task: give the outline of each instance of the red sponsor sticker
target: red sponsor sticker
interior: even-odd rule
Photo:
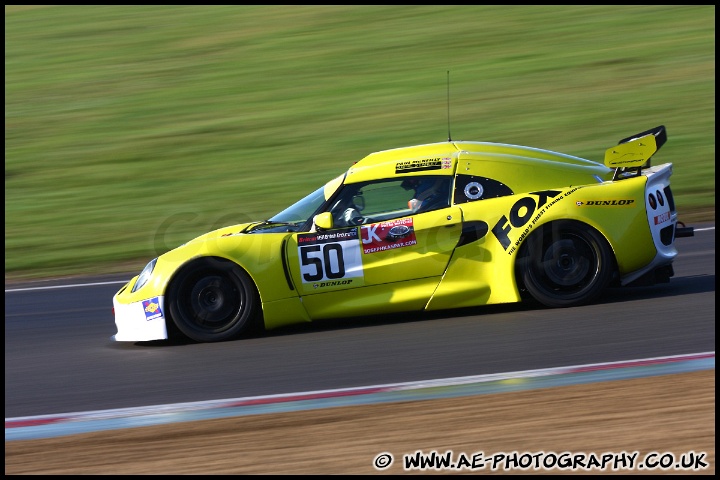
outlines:
[[[657,225],[663,223],[664,223],[670,220],[670,212],[666,212],[662,214],[654,217],[654,224]]]
[[[417,244],[412,218],[404,218],[396,220],[385,222],[366,225],[361,227],[361,238],[363,246],[363,254],[371,253],[409,246]]]

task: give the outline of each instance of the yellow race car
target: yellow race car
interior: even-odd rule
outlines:
[[[113,298],[117,341],[149,341],[180,335],[201,343],[233,339],[253,331],[315,320],[406,311],[438,310],[534,300],[548,307],[576,306],[596,300],[608,286],[668,282],[673,273],[672,263],[677,254],[674,238],[693,235],[693,228],[679,225],[669,181],[673,164],[651,165],[650,159],[667,139],[664,125],[625,138],[606,152],[604,163],[541,149],[505,144],[454,140],[375,152],[351,166],[347,171],[268,220],[230,226],[207,233],[150,261],[140,274],[123,286]]]

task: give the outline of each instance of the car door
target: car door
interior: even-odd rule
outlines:
[[[449,206],[449,197],[444,207],[421,213],[414,213],[408,206],[409,193],[399,194],[400,180],[390,180],[351,187],[344,195],[349,198],[364,197],[361,224],[356,226],[343,224],[341,212],[331,211],[336,219],[335,227],[324,231],[292,234],[287,244],[286,253],[291,277],[311,318],[322,318],[392,312],[424,308],[439,282],[462,232],[462,214],[460,208]],[[453,177],[446,177],[449,186]],[[342,197],[335,205],[342,205]]]

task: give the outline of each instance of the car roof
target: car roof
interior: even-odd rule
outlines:
[[[589,167],[603,172],[609,169],[601,163],[574,156],[532,147],[498,143],[470,141],[448,141],[383,150],[369,154],[351,167],[348,171],[345,183],[355,183],[372,179],[394,177],[399,174],[408,175],[454,175],[458,161],[471,158],[476,160],[489,159],[496,160],[505,160],[511,163],[519,161],[534,162],[551,162],[559,167],[566,166],[571,169],[575,167]]]

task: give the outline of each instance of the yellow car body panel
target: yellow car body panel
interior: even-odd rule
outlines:
[[[353,165],[347,172],[345,183],[353,183],[382,178],[389,178],[399,175],[415,176],[431,170],[437,175],[454,175],[459,149],[454,143],[448,142],[400,148],[372,153]]]
[[[119,341],[138,341],[168,338],[172,326],[198,341],[223,341],[245,331],[254,311],[267,329],[320,319],[409,311],[434,310],[518,302],[530,296],[549,306],[570,306],[593,300],[611,281],[620,286],[642,281],[667,281],[672,274],[675,235],[692,235],[692,229],[676,229],[677,215],[669,186],[672,164],[650,166],[650,158],[667,139],[663,126],[626,138],[606,153],[606,164],[537,148],[484,142],[452,141],[374,152],[353,165],[346,172],[267,221],[239,224],[212,231],[159,256],[139,275],[131,279],[113,298]]]

